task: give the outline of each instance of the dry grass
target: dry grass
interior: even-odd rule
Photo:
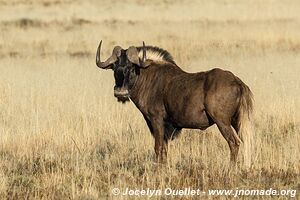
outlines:
[[[203,190],[231,188],[286,189],[297,189],[300,193],[300,79],[300,25],[299,2],[274,0],[264,1],[229,1],[225,0],[203,1],[187,1],[183,4],[179,1],[156,1],[149,3],[145,1],[129,0],[121,3],[105,1],[101,3],[95,0],[85,1],[44,0],[38,1],[4,1],[0,0],[0,67],[1,71],[0,80],[0,199],[92,199],[111,198],[111,189],[115,187],[123,188],[182,188],[189,187]],[[255,136],[256,152],[255,161],[251,170],[238,169],[231,174],[226,173],[228,167],[229,151],[226,143],[215,126],[205,131],[184,130],[179,139],[170,142],[168,164],[159,168],[154,163],[153,140],[140,113],[132,103],[121,105],[113,97],[113,77],[111,71],[100,70],[96,68],[94,59],[95,49],[100,39],[104,40],[103,53],[106,57],[116,43],[124,47],[131,45],[140,45],[143,39],[148,44],[160,46],[168,50],[183,69],[193,72],[207,70],[215,66],[230,70],[250,86],[255,96]]]

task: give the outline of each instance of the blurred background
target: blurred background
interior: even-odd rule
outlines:
[[[225,0],[155,0],[151,1],[139,0],[110,1],[106,0],[0,0],[0,148],[0,197],[15,199],[25,198],[48,199],[95,199],[111,197],[111,188],[118,187],[122,189],[128,187],[137,188],[194,187],[202,190],[243,187],[254,188],[289,188],[300,189],[299,181],[300,165],[300,111],[300,2],[296,0],[255,0],[251,1]],[[154,158],[153,140],[140,113],[132,103],[122,104],[118,103],[113,96],[114,79],[111,70],[101,70],[95,66],[95,53],[100,40],[103,40],[102,49],[102,59],[108,58],[116,44],[126,48],[131,45],[140,46],[144,40],[147,45],[159,46],[170,52],[177,64],[188,72],[204,71],[217,67],[229,70],[242,79],[253,90],[255,101],[254,125],[256,149],[251,173],[241,168],[229,178],[225,172],[228,167],[229,147],[215,126],[204,131],[184,130],[179,138],[170,143],[168,166],[158,172],[153,162]]]

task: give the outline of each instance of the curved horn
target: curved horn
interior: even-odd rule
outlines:
[[[142,52],[143,51],[141,62],[141,65],[140,66],[144,68],[145,68],[149,67],[152,63],[152,61],[151,60],[147,60],[146,55],[146,49],[144,41],[143,42]]]
[[[127,57],[129,60],[131,62],[135,64],[140,66],[141,64],[139,59],[138,52],[137,48],[133,46],[132,46],[128,48],[126,52]]]
[[[96,58],[96,64],[99,68],[108,69],[112,67],[111,65],[115,62],[117,61],[117,57],[120,56],[121,50],[122,48],[119,46],[114,47],[113,51],[112,56],[108,58],[105,62],[101,62],[100,56],[101,52],[102,39],[97,49]]]
[[[145,44],[143,40],[143,46],[142,50],[143,48],[143,53],[142,62],[144,63],[146,60],[146,53]]]

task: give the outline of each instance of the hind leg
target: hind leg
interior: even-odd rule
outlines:
[[[238,117],[236,116],[232,119],[231,124],[231,125],[234,129],[237,134],[238,135],[240,131],[239,129],[240,129],[238,122]],[[242,138],[240,136],[239,134],[239,138]]]
[[[232,131],[232,127],[228,124],[220,122],[216,122],[218,128],[223,136],[226,140],[229,146],[230,150],[230,159],[232,163],[236,163],[239,150],[240,142],[234,135],[235,135],[233,129]]]
[[[210,112],[212,113],[208,113],[216,124],[219,130],[227,142],[229,146],[230,150],[230,159],[232,163],[236,163],[239,150],[239,147],[242,141],[241,140],[237,134],[233,129],[231,126],[230,117],[228,117],[225,113],[221,112]]]
[[[213,87],[208,91],[205,101],[205,108],[209,115],[217,125],[221,133],[226,140],[229,146],[230,150],[230,159],[232,163],[236,163],[239,150],[239,145],[240,147],[241,140],[237,134],[231,126],[231,122],[238,108],[239,104],[239,96],[240,90],[238,85],[234,85],[230,84],[224,80],[222,81],[213,83]]]
[[[228,112],[211,112],[209,114],[215,123],[216,123],[219,130],[227,142],[230,149],[230,158],[231,162],[235,164],[236,163],[240,145],[242,141],[241,140],[237,134],[233,129],[231,126],[230,117],[225,113],[230,113]]]

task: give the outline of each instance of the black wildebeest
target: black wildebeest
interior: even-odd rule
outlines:
[[[243,132],[247,132],[251,113],[253,105],[252,94],[249,88],[240,79],[230,72],[217,68],[208,71],[196,73],[187,73],[177,66],[172,57],[167,51],[157,47],[148,46],[134,47],[132,46],[127,49],[122,49],[119,45],[114,48],[112,54],[105,62],[101,62],[100,55],[102,40],[97,48],[96,61],[97,66],[103,69],[113,69],[115,81],[114,93],[115,97],[120,101],[124,102],[131,99],[143,115],[152,134],[155,140],[155,152],[159,162],[165,161],[167,154],[167,145],[168,141],[178,135],[182,128],[200,129],[203,130],[215,124],[218,128],[228,143],[231,153],[231,162],[236,163],[240,144],[241,144]]]

